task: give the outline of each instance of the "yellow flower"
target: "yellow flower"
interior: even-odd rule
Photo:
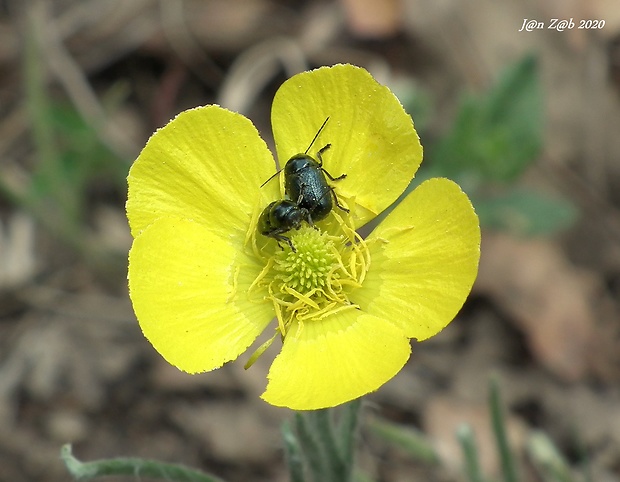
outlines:
[[[345,173],[347,178],[329,182],[348,213],[335,206],[325,221],[286,233],[295,248],[256,233],[259,216],[270,202],[284,198],[283,180],[277,178],[260,187],[277,170],[271,153],[248,118],[214,105],[187,110],[153,135],[130,170],[127,213],[134,241],[129,256],[129,289],[135,312],[145,336],[169,363],[189,373],[210,371],[242,355],[273,320],[280,351],[270,367],[264,400],[271,404],[301,410],[335,406],[375,390],[399,372],[410,356],[410,337],[421,341],[438,333],[454,318],[467,297],[477,273],[480,239],[478,219],[467,196],[451,180],[429,179],[408,195],[364,241],[355,231],[385,209],[405,190],[420,165],[423,151],[411,119],[389,89],[377,83],[365,70],[349,65],[336,65],[298,74],[284,83],[277,92],[272,106],[272,124],[279,164],[306,150],[325,119],[330,118],[307,154],[313,156],[329,142],[332,146],[323,152],[324,168],[335,177]]]

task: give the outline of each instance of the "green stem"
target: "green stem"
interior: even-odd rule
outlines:
[[[31,134],[36,154],[36,164],[28,186],[23,188],[0,180],[0,191],[32,214],[39,222],[53,233],[82,251],[84,242],[79,234],[76,222],[80,208],[79,202],[75,195],[75,187],[69,184],[63,173],[62,159],[58,148],[52,116],[51,102],[46,87],[46,74],[41,34],[45,29],[45,3],[35,2],[25,18],[25,34],[23,40],[24,52],[22,66],[24,81],[24,90]]]
[[[351,468],[353,465],[356,437],[359,420],[360,411],[363,399],[359,398],[352,401],[343,406],[342,418],[338,428],[338,433],[341,449],[343,461],[347,467]]]
[[[291,428],[289,423],[285,421],[282,426],[282,434],[285,447],[287,463],[288,463],[290,478],[291,482],[305,482],[305,479],[303,469],[303,460],[300,446]]]
[[[39,38],[42,28],[39,15],[34,14],[42,9],[32,8],[27,18],[28,23],[24,40],[24,67],[25,89],[28,112],[30,116],[32,135],[39,159],[38,159],[41,169],[52,169],[57,165],[58,154],[55,143],[53,125],[50,118],[50,105],[45,86],[45,73]],[[55,175],[50,178],[56,179]]]
[[[308,414],[313,421],[320,441],[324,449],[325,459],[331,478],[335,482],[344,482],[348,480],[347,468],[342,457],[341,450],[335,438],[332,415],[332,409],[324,409],[322,410],[317,410]]]
[[[310,475],[315,482],[325,482],[329,481],[329,471],[326,462],[324,452],[324,448],[318,438],[314,425],[306,414],[295,413],[294,419],[295,425],[295,429],[303,455],[304,461]]]
[[[338,424],[335,423],[333,408],[300,413],[296,413],[294,418],[295,430],[301,457],[310,480],[317,482],[350,482],[353,472],[353,467],[355,443],[361,401],[357,400],[341,407],[340,419]],[[294,447],[285,440],[288,450]],[[288,427],[284,426],[285,434]],[[291,473],[293,469],[297,467],[290,467]]]
[[[539,471],[543,480],[553,480],[557,482],[574,482],[569,465],[552,441],[544,432],[538,431],[534,431],[528,439],[526,447],[533,464]]]
[[[88,462],[81,462],[72,455],[71,445],[67,444],[61,448],[61,457],[70,474],[77,480],[85,480],[114,475],[127,475],[140,478],[147,477],[169,481],[182,482],[221,482],[223,480],[177,464],[162,463],[158,461],[135,458],[123,458],[105,459]]]
[[[470,426],[465,423],[457,428],[457,437],[461,445],[461,446],[465,460],[465,467],[468,479],[471,482],[485,482],[480,468],[478,452],[473,432]]]
[[[502,405],[499,386],[496,377],[491,377],[490,382],[490,398],[491,420],[501,462],[502,470],[505,482],[518,482],[518,478],[515,460],[510,448],[507,436],[505,418]]]

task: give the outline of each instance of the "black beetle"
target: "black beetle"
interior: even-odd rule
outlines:
[[[258,230],[262,235],[275,238],[278,242],[283,241],[288,243],[294,253],[296,251],[290,239],[282,234],[294,229],[298,229],[304,219],[313,227],[315,222],[322,220],[330,213],[334,201],[338,207],[344,211],[350,211],[340,204],[332,186],[328,184],[325,175],[332,181],[343,179],[346,173],[336,178],[323,168],[322,153],[329,149],[331,145],[327,144],[316,153],[318,161],[307,154],[330,118],[328,117],[322,124],[305,152],[295,155],[288,160],[284,168],[285,176],[285,195],[289,198],[270,203],[262,212],[258,221]],[[263,183],[262,187],[279,173],[281,169]]]
[[[284,168],[285,178],[285,195],[290,199],[296,199],[300,208],[305,209],[308,223],[313,225],[314,221],[319,221],[327,217],[333,206],[333,201],[342,211],[349,212],[349,210],[340,204],[332,186],[329,185],[325,176],[334,181],[346,178],[346,173],[334,178],[323,166],[322,154],[332,146],[327,144],[317,152],[317,160],[307,154],[330,118],[328,116],[317,132],[309,146],[304,153],[300,153],[293,156],[288,160]],[[262,184],[264,185],[282,170],[282,168]]]
[[[318,161],[305,153],[295,155],[288,160],[284,168],[285,178],[285,194],[291,199],[298,199],[298,206],[308,212],[308,222],[312,225],[314,221],[319,221],[327,217],[333,206],[332,199],[341,210],[348,212],[349,210],[340,204],[332,186],[328,184],[325,175],[334,181],[346,178],[346,173],[334,178],[323,166],[322,153],[329,149],[331,145],[327,144],[316,153]]]
[[[259,218],[258,223],[258,230],[262,235],[276,239],[280,246],[280,241],[284,241],[290,246],[292,251],[297,252],[290,239],[282,234],[293,229],[299,229],[303,220],[308,218],[308,214],[305,208],[300,208],[298,204],[290,200],[285,199],[272,202],[264,209]]]

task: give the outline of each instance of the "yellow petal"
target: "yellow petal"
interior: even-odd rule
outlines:
[[[366,70],[349,65],[336,65],[298,74],[285,82],[276,93],[272,108],[272,122],[278,157],[281,167],[291,156],[305,151],[325,119],[329,116],[329,121],[308,153],[314,157],[319,149],[331,142],[331,147],[323,155],[325,169],[334,176],[347,173],[346,179],[330,182],[335,188],[337,195],[344,198],[353,209],[356,226],[362,226],[396,200],[412,179],[422,160],[422,149],[411,118],[391,91],[374,80]]]
[[[371,264],[362,288],[352,293],[351,299],[369,313],[389,319],[401,326],[407,336],[421,340],[431,337],[444,328],[456,315],[465,301],[476,278],[480,253],[480,231],[478,219],[468,198],[454,182],[436,177],[423,183],[404,199],[394,211],[372,232],[367,241],[371,252]]]
[[[149,226],[134,240],[129,257],[129,281],[130,295],[137,318],[145,336],[169,363],[189,373],[208,371],[238,357],[253,342],[274,316],[271,305],[250,303],[245,294],[251,281],[260,270],[236,248],[201,225],[192,221],[169,218],[162,218]]]
[[[248,227],[250,217],[257,204],[265,205],[279,196],[278,187],[269,185],[260,190],[260,186],[275,170],[275,163],[269,150],[250,121],[241,115],[226,110],[218,106],[210,105],[189,110],[182,113],[152,136],[130,170],[128,181],[127,213],[132,233],[134,237],[155,220],[167,216],[193,220],[208,227],[223,238],[234,237],[242,239]]]
[[[281,352],[275,359],[270,369],[268,386],[262,398],[270,404],[288,407],[295,410],[309,410],[335,406],[354,399],[377,389],[399,372],[409,358],[410,352],[409,342],[401,330],[386,320],[369,315],[358,310],[346,310],[319,321],[310,321],[288,332]]]

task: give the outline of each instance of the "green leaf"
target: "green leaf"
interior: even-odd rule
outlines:
[[[439,458],[428,439],[420,432],[411,428],[388,422],[379,420],[371,420],[369,424],[370,430],[375,434],[394,446],[399,448],[416,459],[431,464],[439,463]]]
[[[457,428],[457,438],[461,446],[465,462],[465,472],[469,481],[470,482],[484,482],[484,478],[481,471],[479,455],[474,433],[470,425],[463,423]]]
[[[566,199],[552,197],[544,193],[525,188],[516,187],[509,190],[491,194],[478,192],[472,195],[472,200],[474,204],[482,226],[493,229],[531,236],[537,236],[548,235],[566,228],[573,224],[577,217],[577,209]]]
[[[66,444],[61,449],[61,458],[70,474],[77,480],[86,480],[117,475],[125,475],[139,479],[145,477],[164,480],[168,482],[224,482],[220,478],[177,464],[172,464],[159,461],[136,458],[124,458],[104,459],[87,462],[83,462],[74,457],[72,453],[71,444]]]
[[[533,431],[528,438],[526,448],[531,461],[543,480],[557,482],[574,482],[575,478],[572,476],[569,464],[550,438],[547,434],[541,431]]]
[[[468,96],[463,99],[451,131],[431,151],[430,157],[435,169],[449,177],[475,176],[481,181],[513,181],[539,155],[542,145],[543,115],[542,96],[536,59],[532,56],[527,56],[521,61],[507,69],[500,78],[497,84],[485,94]]]
[[[518,474],[516,458],[509,444],[506,422],[506,418],[500,392],[499,382],[496,377],[491,377],[489,385],[489,405],[490,409],[491,423],[495,437],[496,446],[502,469],[503,478],[504,482],[519,482],[520,478]]]

